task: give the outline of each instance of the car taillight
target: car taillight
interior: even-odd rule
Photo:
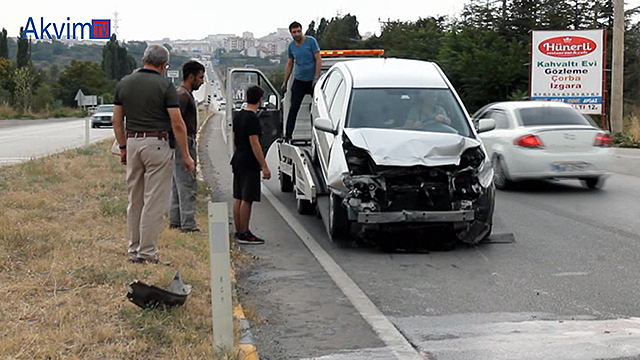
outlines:
[[[544,146],[540,138],[534,135],[525,135],[514,140],[513,143],[518,146],[529,148],[540,148],[544,147]]]
[[[605,133],[601,133],[596,136],[596,138],[594,144],[594,146],[606,147],[611,146],[612,140],[610,136]]]

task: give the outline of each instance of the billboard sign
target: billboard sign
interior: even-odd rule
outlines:
[[[603,100],[604,30],[536,31],[532,31],[532,53],[530,89],[530,100],[537,100],[556,101],[568,103],[584,114],[602,115],[604,113]]]

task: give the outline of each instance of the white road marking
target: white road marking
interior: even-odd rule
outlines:
[[[340,267],[305,228],[296,220],[292,211],[279,201],[267,187],[263,185],[262,192],[269,201],[299,237],[340,289],[346,296],[360,314],[368,323],[393,353],[396,358],[402,360],[420,360],[424,359],[391,322],[375,305],[358,286]]]
[[[582,276],[587,275],[590,273],[588,272],[564,272],[560,273],[556,273],[552,275],[554,276]]]
[[[429,358],[441,360],[535,360],[544,359],[585,360],[623,358],[636,359],[640,352],[640,318],[614,319],[599,320],[592,316],[561,316],[544,313],[466,313],[438,316],[417,316],[392,319],[403,329],[403,333],[418,347],[429,354]]]

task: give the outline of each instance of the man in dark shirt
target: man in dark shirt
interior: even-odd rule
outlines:
[[[164,46],[153,44],[146,48],[142,59],[143,68],[132,74],[124,77],[116,86],[113,118],[114,132],[121,151],[121,162],[127,166],[126,176],[128,196],[127,220],[128,252],[130,261],[138,263],[150,262],[169,264],[159,259],[157,246],[158,238],[163,226],[163,217],[166,213],[170,202],[171,184],[174,162],[174,153],[170,146],[169,134],[172,130],[187,171],[195,171],[195,166],[187,147],[187,131],[180,113],[177,93],[173,84],[162,76],[168,65],[169,53]],[[124,121],[125,115],[127,120],[125,129]]]
[[[252,86],[247,89],[246,94],[247,103],[246,108],[240,111],[234,116],[233,123],[234,142],[235,150],[231,162],[233,173],[233,194],[234,200],[233,213],[236,232],[235,236],[240,244],[263,244],[264,240],[257,237],[249,231],[249,225],[252,203],[261,199],[260,171],[263,171],[263,179],[270,179],[271,174],[265,160],[259,140],[262,131],[256,112],[259,108],[264,91],[259,86]]]
[[[179,229],[183,232],[200,232],[195,219],[197,186],[196,172],[186,172],[180,153],[180,149],[176,149],[174,170],[172,180],[172,195],[170,213],[170,228]],[[188,149],[191,157],[197,166],[197,146],[196,142],[197,126],[197,107],[191,92],[198,90],[203,83],[205,69],[203,65],[196,61],[188,61],[182,66],[183,82],[177,89],[181,114],[187,129],[187,135]]]

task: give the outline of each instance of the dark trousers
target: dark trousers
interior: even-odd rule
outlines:
[[[290,92],[291,96],[291,100],[289,112],[287,117],[285,138],[292,138],[295,126],[296,120],[300,107],[305,95],[313,95],[313,81],[303,81],[294,79]]]

